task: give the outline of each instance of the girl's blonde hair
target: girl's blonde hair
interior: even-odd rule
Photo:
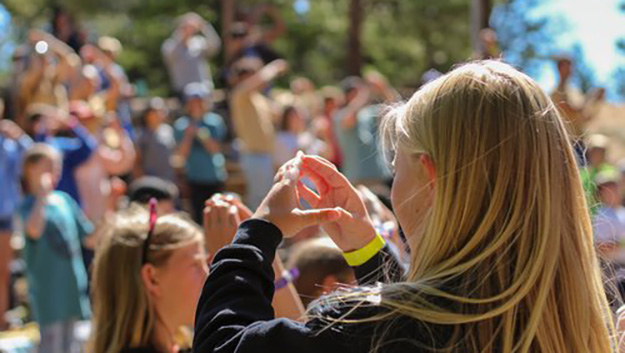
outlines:
[[[532,79],[503,62],[483,61],[463,65],[420,89],[407,103],[396,109],[382,122],[381,131],[387,148],[399,149],[412,155],[427,154],[433,160],[436,170],[433,204],[419,228],[419,234],[410,234],[411,266],[404,282],[382,286],[381,305],[390,309],[383,319],[409,317],[429,325],[440,325],[451,329],[451,339],[446,342],[434,341],[438,351],[453,352],[512,353],[604,353],[611,352],[614,345],[613,326],[593,243],[591,223],[575,157],[566,128],[553,103]],[[385,337],[378,337],[377,348],[381,347]]]
[[[156,317],[155,310],[144,287],[141,275],[142,261],[142,248],[148,232],[149,215],[146,209],[134,203],[128,210],[118,213],[104,231],[103,238],[96,251],[93,267],[92,291],[94,316],[93,321],[93,332],[91,342],[93,353],[119,353],[123,348],[150,347]],[[174,250],[197,242],[204,243],[201,229],[184,214],[171,214],[158,217],[150,243],[146,261],[156,267],[165,265]]]

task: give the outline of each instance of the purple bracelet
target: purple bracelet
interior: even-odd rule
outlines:
[[[282,274],[282,277],[277,280],[274,282],[275,290],[277,290],[281,289],[285,287],[294,280],[298,278],[300,274],[299,270],[295,267],[287,271],[286,269]]]

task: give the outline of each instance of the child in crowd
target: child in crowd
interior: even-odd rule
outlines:
[[[0,180],[2,180],[3,186],[0,190],[0,330],[7,328],[7,324],[4,318],[4,314],[7,310],[9,305],[8,290],[6,286],[9,284],[9,275],[10,277],[9,265],[13,255],[10,242],[14,229],[14,216],[18,208],[21,195],[19,181],[21,173],[21,164],[22,155],[31,144],[32,140],[12,120],[0,120]]]
[[[30,300],[35,318],[40,327],[41,337],[41,353],[55,353],[76,352],[73,336],[75,321],[88,318],[90,314],[89,299],[87,295],[87,276],[81,253],[81,243],[92,248],[97,240],[91,235],[93,228],[74,200],[66,193],[54,190],[60,178],[62,160],[58,151],[46,144],[35,144],[25,154],[23,165],[23,175],[25,190],[25,197],[19,209],[25,241],[24,257],[26,261]]]
[[[343,285],[355,284],[354,273],[343,257],[340,249],[327,237],[320,237],[306,240],[294,246],[290,255],[287,267],[291,269],[297,269],[298,276],[294,279],[293,283],[302,301],[303,305],[307,307],[311,302]]]
[[[174,124],[175,137],[178,144],[176,152],[177,156],[184,161],[186,177],[189,188],[194,220],[200,224],[202,220],[202,214],[205,200],[209,198],[214,194],[223,190],[227,174],[225,167],[225,159],[222,153],[222,143],[226,137],[226,126],[221,116],[210,110],[210,93],[202,84],[193,83],[185,86],[185,103],[187,115],[178,118]]]
[[[164,100],[157,97],[151,99],[148,106],[141,115],[139,135],[137,142],[137,163],[135,163],[135,176],[137,177],[145,175],[158,177],[173,182],[175,181],[175,173],[172,163],[172,158],[176,145],[173,128],[167,122],[167,112]]]
[[[155,203],[149,211],[136,203],[128,209],[117,213],[114,218],[106,227],[94,261],[92,288],[94,317],[90,351],[94,353],[140,353],[181,352],[190,345],[190,336],[185,327],[193,324],[195,308],[203,283],[208,273],[207,261],[202,230],[184,214],[177,213],[158,216]]]

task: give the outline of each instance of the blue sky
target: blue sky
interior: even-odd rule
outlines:
[[[625,37],[625,12],[619,10],[619,0],[546,0],[536,11],[536,15],[561,16],[569,27],[559,35],[556,40],[557,50],[566,53],[578,41],[582,46],[586,60],[594,68],[599,84],[611,88],[613,84],[612,75],[618,66],[625,66],[625,56],[618,53],[616,46],[616,39]],[[546,62],[540,77],[535,77],[545,89],[551,89],[556,83],[555,66]]]

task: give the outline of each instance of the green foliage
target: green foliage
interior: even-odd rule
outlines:
[[[469,2],[465,0],[363,0],[364,14],[362,45],[365,68],[375,68],[387,76],[398,87],[416,86],[422,73],[432,67],[445,72],[455,63],[468,59],[471,54],[469,34]],[[50,18],[49,7],[60,3],[72,12],[89,31],[91,39],[104,34],[118,37],[125,47],[120,60],[133,81],[144,80],[152,93],[167,94],[169,89],[167,73],[160,52],[161,44],[175,28],[175,17],[189,11],[195,11],[212,23],[219,33],[221,29],[220,17],[221,1],[217,0],[32,0],[5,0],[8,9],[17,20],[16,24],[24,28],[35,25],[40,26]],[[248,10],[259,3],[271,3],[278,6],[288,28],[287,33],[274,43],[274,48],[290,62],[293,75],[307,76],[319,85],[334,84],[345,76],[347,50],[348,0],[309,0],[310,10],[304,14],[297,14],[293,9],[293,0],[237,0],[238,9]],[[223,62],[223,54],[210,60],[214,76]]]

